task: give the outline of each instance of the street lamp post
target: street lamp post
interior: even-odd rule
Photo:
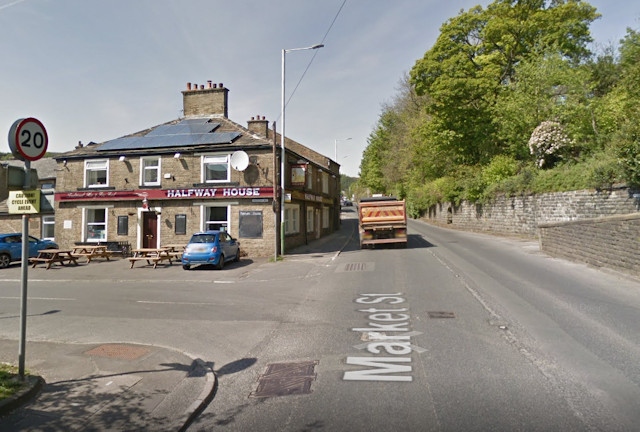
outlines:
[[[353,139],[349,137],[350,138],[339,139],[335,139],[334,146],[335,146],[334,157],[334,161],[337,163],[338,158],[337,153],[337,145],[338,141],[345,141]]]
[[[312,46],[300,48],[286,49],[282,49],[281,66],[281,78],[281,118],[282,122],[281,129],[281,154],[280,197],[280,231],[281,255],[284,255],[285,251],[285,198],[285,165],[286,161],[285,148],[285,77],[285,61],[286,53],[296,51],[316,49],[324,47],[324,44],[317,44]]]

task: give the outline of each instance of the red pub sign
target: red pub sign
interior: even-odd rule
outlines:
[[[138,200],[144,197],[148,200],[195,199],[201,199],[205,198],[212,199],[257,198],[273,198],[273,187],[222,187],[218,188],[204,187],[195,187],[193,188],[169,189],[150,189],[126,191],[94,190],[87,190],[83,191],[55,193],[55,201],[65,202],[74,201],[89,201],[132,200]]]

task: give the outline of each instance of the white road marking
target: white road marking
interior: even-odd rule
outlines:
[[[34,300],[55,301],[75,301],[78,299],[72,298],[54,298],[34,297],[29,297],[28,300]],[[19,300],[22,298],[20,297],[0,297],[0,299],[13,300]]]

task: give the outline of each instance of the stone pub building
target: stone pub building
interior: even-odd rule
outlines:
[[[224,229],[240,241],[243,254],[251,256],[269,256],[279,249],[280,206],[279,202],[280,136],[273,133],[264,117],[253,117],[245,127],[228,119],[228,88],[208,81],[207,85],[188,85],[183,94],[184,117],[142,131],[101,143],[80,144],[72,151],[58,155],[55,200],[55,239],[64,248],[79,243],[110,243],[127,244],[133,248],[162,246],[166,244],[186,244],[192,233],[210,229]],[[339,228],[339,165],[330,159],[292,140],[286,139],[284,252],[330,233]]]

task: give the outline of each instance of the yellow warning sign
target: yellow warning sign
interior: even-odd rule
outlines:
[[[9,196],[7,201],[9,214],[35,214],[40,212],[40,204],[41,190],[31,190],[29,191],[9,191]]]

